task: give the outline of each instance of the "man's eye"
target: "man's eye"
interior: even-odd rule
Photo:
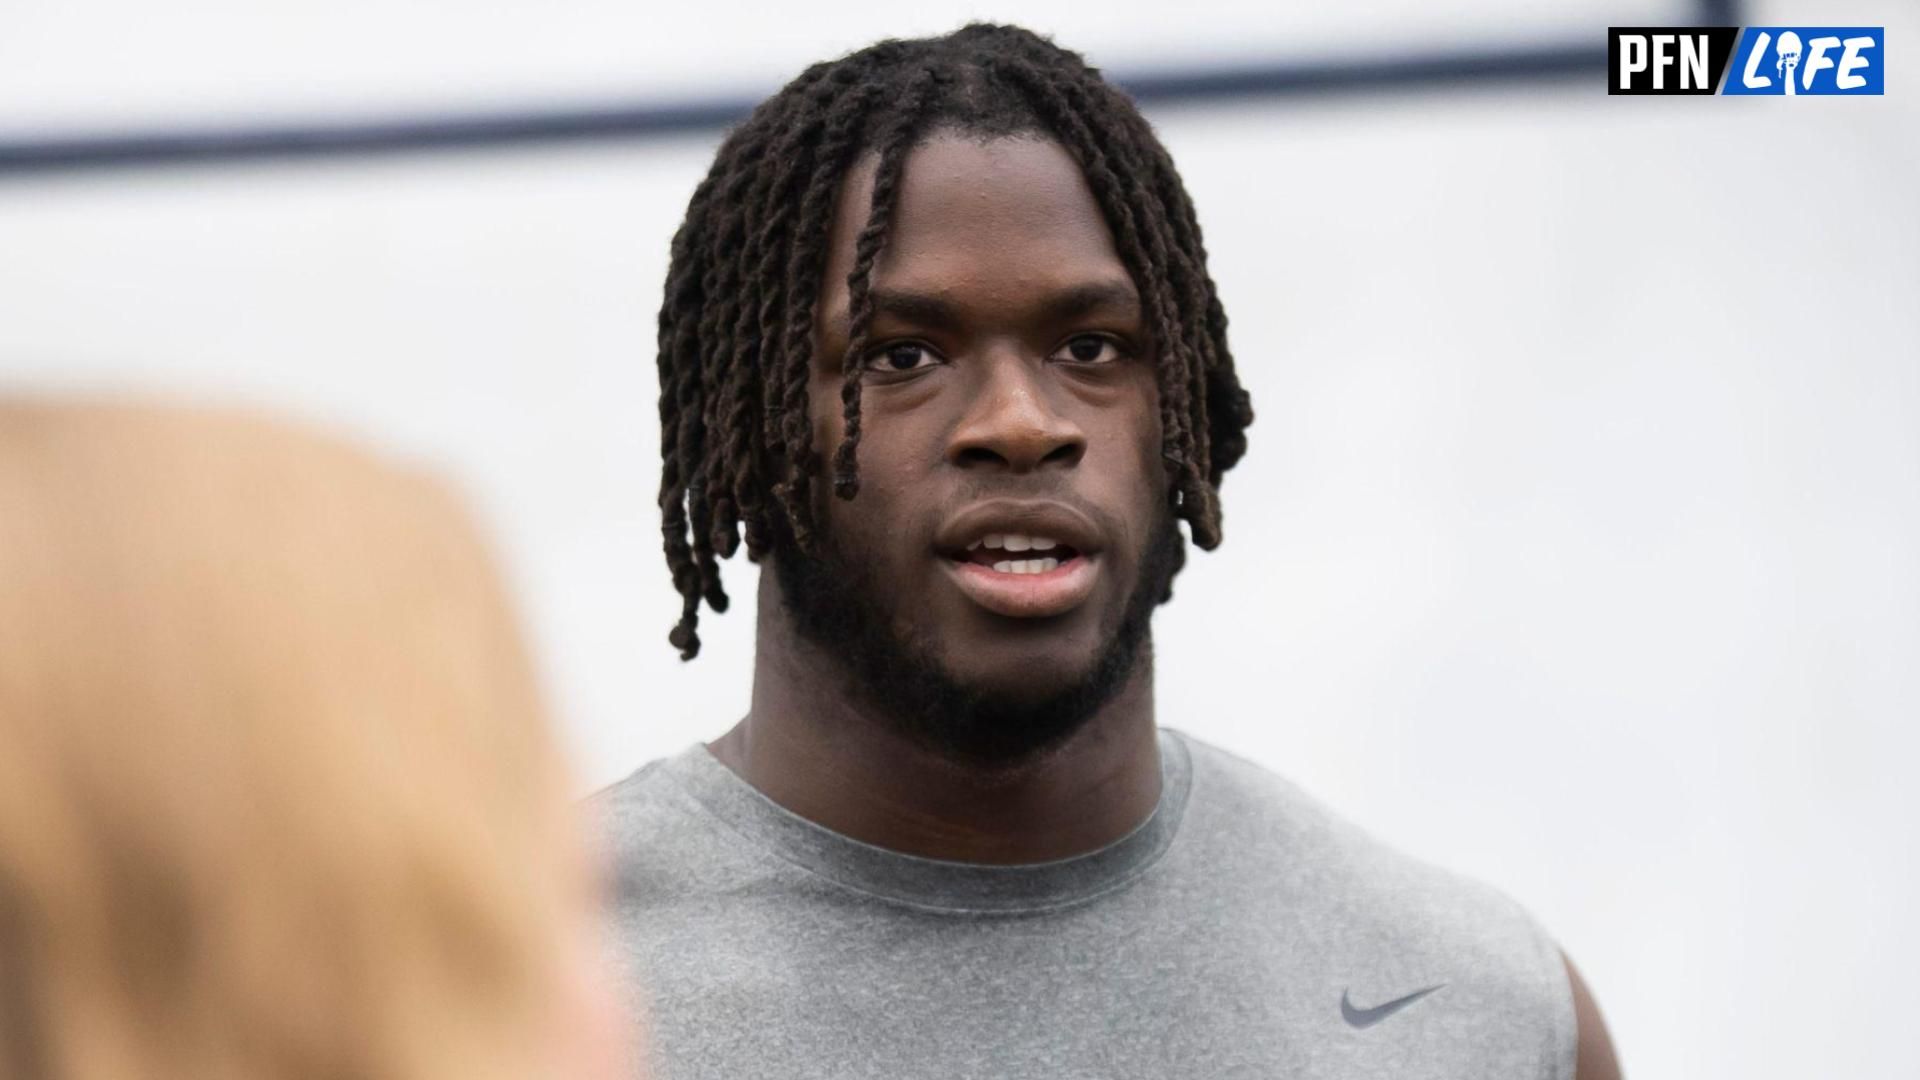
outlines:
[[[1087,334],[1072,338],[1055,358],[1084,363],[1110,363],[1120,358],[1122,354],[1117,343],[1106,336]]]
[[[870,369],[882,371],[910,371],[938,362],[929,348],[923,345],[912,343],[897,343],[883,348],[871,356],[867,364]]]

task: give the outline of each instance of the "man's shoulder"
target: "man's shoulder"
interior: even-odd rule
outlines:
[[[1354,885],[1362,881],[1381,887],[1418,892],[1467,892],[1483,899],[1498,892],[1467,876],[1440,867],[1402,851],[1355,822],[1289,778],[1236,753],[1187,734],[1174,733],[1187,748],[1192,762],[1195,827],[1229,843],[1282,861],[1288,866],[1311,871],[1326,884]]]
[[[618,877],[629,884],[648,881],[655,889],[686,878],[692,866],[716,860],[724,846],[726,827],[703,805],[685,775],[691,767],[690,755],[707,752],[696,744],[674,754],[656,759],[584,799],[583,806],[599,833]]]
[[[669,776],[678,755],[652,760],[621,779],[589,795],[581,804],[598,828],[604,840],[618,857],[633,842],[655,835],[663,825],[684,821],[688,813],[688,794]]]
[[[1238,867],[1248,893],[1264,905],[1281,907],[1330,942],[1341,941],[1394,956],[1393,962],[1437,970],[1473,970],[1514,992],[1559,1009],[1567,991],[1557,946],[1531,913],[1505,892],[1475,878],[1412,856],[1365,830],[1287,778],[1236,754],[1182,733],[1192,760],[1194,792],[1186,826],[1194,843],[1206,847],[1211,863]]]
[[[663,803],[673,801],[673,784],[667,774],[674,764],[686,751],[649,761],[624,777],[593,792],[582,801],[583,806],[599,816],[642,814],[658,810]]]
[[[1416,872],[1422,865],[1389,846],[1289,778],[1243,755],[1177,730],[1173,734],[1189,756],[1193,790],[1190,829],[1203,835],[1210,845],[1227,845],[1259,858],[1270,856],[1296,868],[1311,864],[1325,871],[1327,863],[1350,869],[1401,874]]]

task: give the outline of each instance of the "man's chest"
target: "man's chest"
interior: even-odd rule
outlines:
[[[1525,1017],[1503,1014],[1472,973],[1447,971],[1426,962],[1397,966],[1343,956],[1341,948],[1288,940],[1272,928],[1224,925],[1215,920],[1024,917],[968,920],[788,909],[779,920],[697,918],[675,932],[672,917],[656,919],[646,933],[628,934],[628,958],[645,1005],[656,1080],[703,1080],[724,1077],[1046,1080],[1295,1077],[1533,1077],[1545,1075],[1539,1038]]]

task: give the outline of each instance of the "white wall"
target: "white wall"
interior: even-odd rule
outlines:
[[[1920,746],[1920,203],[1919,82],[1896,50],[1884,100],[1608,99],[1595,87],[1272,104],[1156,114],[1198,202],[1258,418],[1248,458],[1226,483],[1227,544],[1193,561],[1157,625],[1161,718],[1287,773],[1402,847],[1504,886],[1539,913],[1589,975],[1636,1079],[1913,1075],[1901,1033],[1920,1006],[1915,790],[1905,775]],[[705,655],[683,666],[663,640],[678,608],[658,552],[652,327],[669,237],[714,143],[692,139],[551,152],[477,153],[350,163],[191,169],[0,182],[0,383],[17,387],[124,387],[261,402],[329,422],[456,475],[498,533],[586,787],[724,729],[745,708],[753,568],[729,566],[736,612],[704,622]],[[93,124],[140,99],[242,114],[276,68],[243,49],[227,85],[196,63],[174,69],[131,47],[87,55],[83,13],[29,3],[27,26],[75,61],[1,76],[0,121],[22,131],[49,117]],[[614,50],[579,24],[527,46],[547,67],[506,80],[555,95],[597,83],[538,78],[574,48],[605,70],[622,56],[673,53],[667,70],[724,85],[776,82],[822,47],[955,23],[959,7],[877,28],[830,4],[829,29],[749,38],[757,79],[715,61],[737,44],[688,26]],[[274,47],[318,72],[344,66],[405,100],[456,99],[459,80],[426,86],[390,40],[338,64],[288,30]],[[1064,42],[1142,57],[1170,14],[1142,5],[1100,26],[1046,10]],[[1187,48],[1262,53],[1254,8],[1199,19],[1184,5]],[[1525,8],[1460,6],[1416,25],[1428,36],[1513,25]],[[1310,25],[1264,38],[1276,55],[1365,45]],[[1919,26],[1905,7],[1881,2],[1848,12],[1898,42]],[[185,26],[264,18],[253,8],[201,6]],[[1406,35],[1410,6],[1370,5],[1383,36]],[[305,98],[289,76],[283,105],[339,104],[347,83]],[[507,37],[526,13],[494,4],[488,25]],[[1749,23],[1825,18],[1764,5]]]

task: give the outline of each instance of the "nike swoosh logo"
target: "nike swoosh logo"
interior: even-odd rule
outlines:
[[[1376,1024],[1422,998],[1443,988],[1447,984],[1438,984],[1370,1008],[1356,1008],[1351,1002],[1347,992],[1343,990],[1341,1002],[1341,1013],[1346,1022],[1355,1029],[1363,1029]]]

